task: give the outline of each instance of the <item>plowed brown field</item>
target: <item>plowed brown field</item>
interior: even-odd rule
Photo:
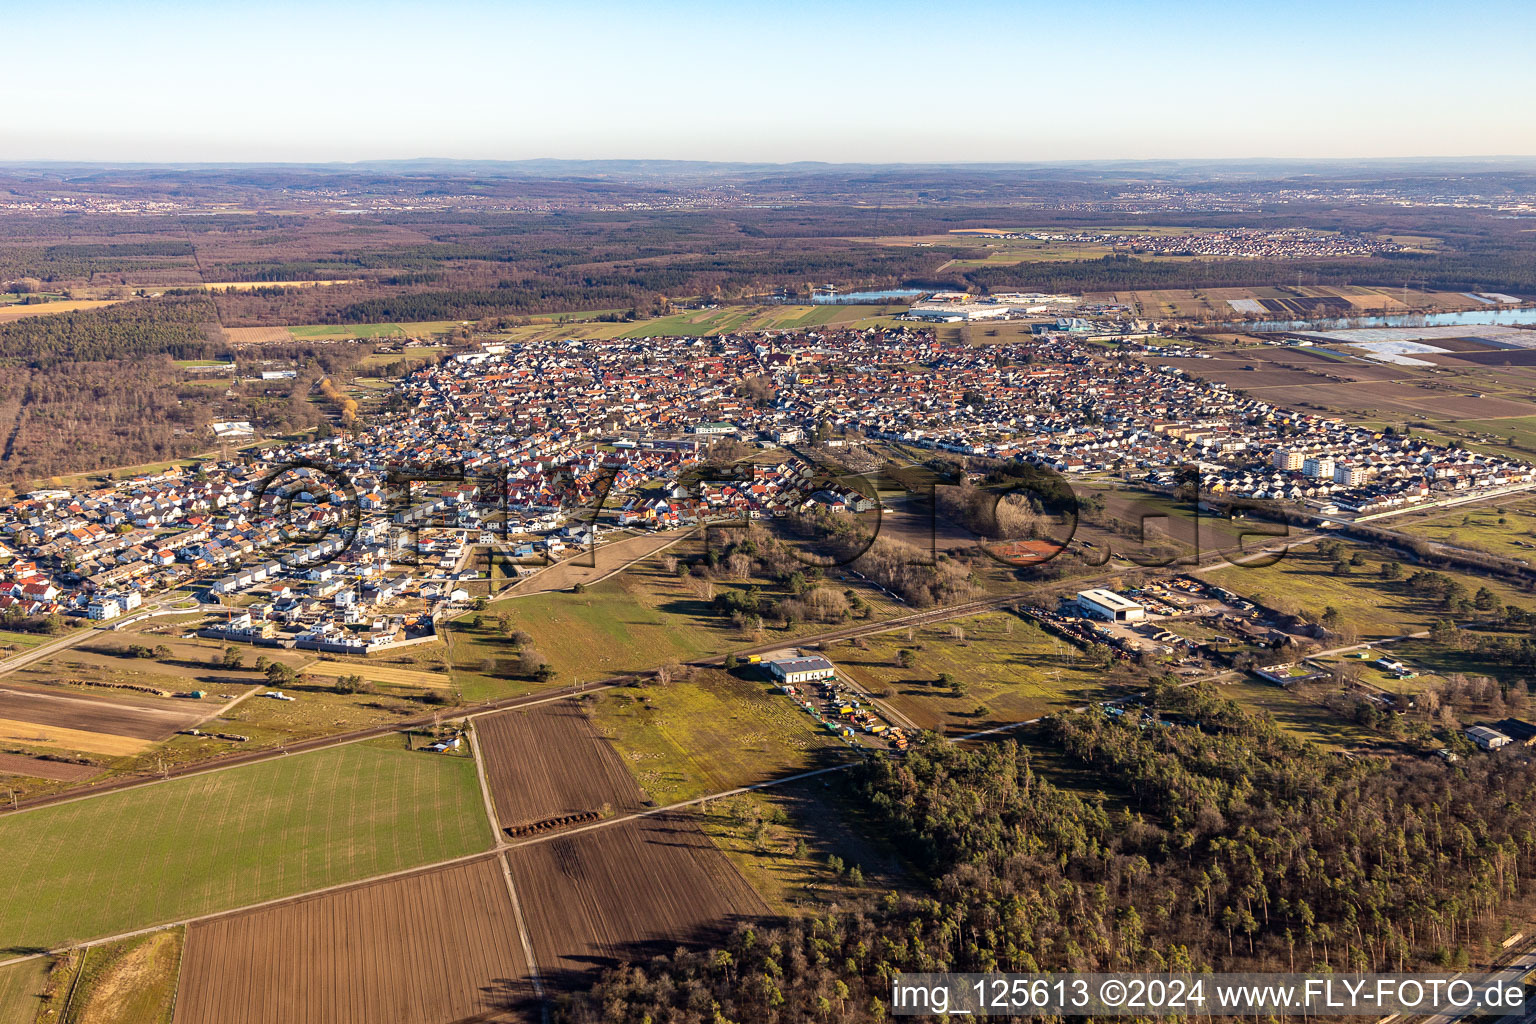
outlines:
[[[0,775],[11,774],[58,781],[75,782],[101,772],[100,767],[49,760],[0,752]]]
[[[189,929],[176,1003],[175,1024],[442,1024],[449,1021],[537,1021],[529,977],[500,860],[489,858],[420,874],[343,890],[191,925]]]
[[[158,741],[197,722],[203,715],[195,710],[180,711],[164,708],[142,707],[73,695],[67,696],[0,688],[0,718],[83,731]]]
[[[575,701],[562,700],[523,710],[506,711],[474,720],[501,828],[508,828],[586,811],[624,813],[641,809],[641,792],[611,745],[597,732]]]
[[[768,914],[769,908],[690,818],[680,815],[656,815],[517,847],[507,853],[541,978],[558,987],[582,986],[590,969],[670,951],[679,944],[707,941],[740,919]]]

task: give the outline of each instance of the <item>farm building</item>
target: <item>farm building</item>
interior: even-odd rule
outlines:
[[[1484,726],[1474,726],[1466,730],[1466,735],[1483,750],[1488,751],[1499,749],[1510,744],[1512,740],[1509,736],[1497,730]]]
[[[1076,595],[1077,605],[1084,616],[1112,621],[1133,621],[1145,619],[1145,607],[1113,591],[1106,589],[1093,589],[1080,592]]]
[[[826,679],[834,678],[836,674],[835,668],[829,660],[820,656],[807,656],[774,660],[768,663],[769,670],[775,679],[786,685],[794,685]]]
[[[1517,718],[1507,718],[1496,723],[1494,728],[1509,737],[1513,743],[1528,746],[1536,746],[1536,725]]]

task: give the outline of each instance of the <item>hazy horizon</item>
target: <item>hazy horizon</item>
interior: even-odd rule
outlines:
[[[1113,0],[1068,9],[1036,3],[994,4],[964,0],[941,9],[909,2],[745,3],[726,9],[690,0],[634,8],[604,0],[578,0],[558,6],[451,0],[427,11],[397,2],[279,2],[254,12],[226,3],[153,2],[130,9],[87,0],[8,10],[12,38],[69,42],[13,48],[0,77],[12,102],[0,162],[347,163],[419,158],[476,160],[583,159],[934,164],[1237,159],[1487,159],[1489,154],[1536,155],[1536,125],[1510,114],[1508,98],[1536,93],[1536,72],[1525,55],[1535,33],[1521,5],[1497,2],[1474,19],[1438,5],[1300,2],[1284,16],[1189,0],[1152,7]]]

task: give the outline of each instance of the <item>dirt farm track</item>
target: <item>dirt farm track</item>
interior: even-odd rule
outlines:
[[[448,1021],[537,1021],[537,1010],[528,1008],[533,993],[500,858],[487,858],[434,871],[348,889],[192,925],[188,933],[176,1003],[175,1024],[441,1024]]]

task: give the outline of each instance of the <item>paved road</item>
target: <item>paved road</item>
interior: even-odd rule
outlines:
[[[1499,1024],[1525,1024],[1536,1019],[1536,1003],[1532,1003],[1519,1012],[1501,1018],[1467,1013],[1448,1012],[1419,1018],[1419,1024],[1455,1024],[1459,1021],[1476,1022],[1480,1024],[1488,1024],[1495,1021]],[[1486,974],[1505,984],[1520,984],[1525,975],[1536,969],[1536,947],[1506,958]]]
[[[147,603],[120,620],[91,627],[77,627],[54,639],[0,661],[0,676],[8,674],[95,637],[112,632],[121,625],[157,616],[183,614],[210,610],[210,605],[182,605],[189,600],[185,595],[172,593]]]

